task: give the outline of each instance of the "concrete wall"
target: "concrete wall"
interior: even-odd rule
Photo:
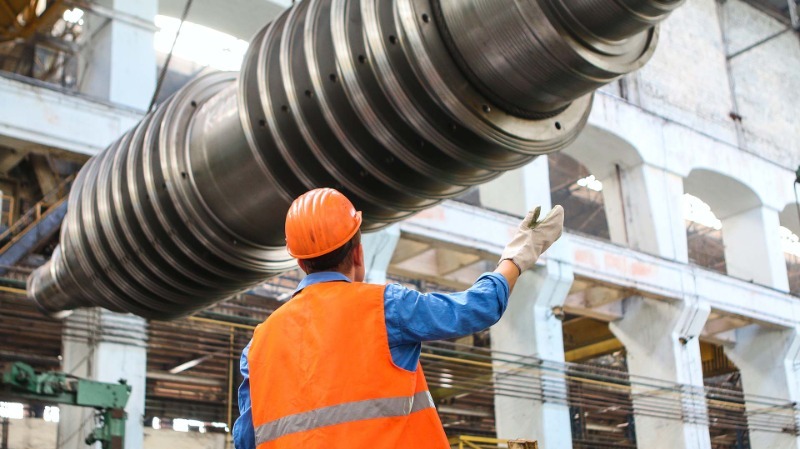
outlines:
[[[226,434],[215,433],[179,432],[169,429],[155,430],[151,428],[145,428],[144,441],[144,449],[226,449]]]
[[[739,113],[742,117],[743,140],[741,146],[750,151],[790,167],[796,167],[800,162],[800,124],[797,119],[800,114],[800,40],[797,33],[787,32],[730,60],[730,71]],[[786,29],[786,25],[772,18],[739,0],[730,0],[721,8],[723,28],[727,39],[728,53],[732,55],[765,38]]]
[[[9,420],[9,449],[52,449],[56,447],[57,432],[58,424],[53,422],[47,422],[42,419],[24,419],[20,420]]]
[[[795,168],[800,162],[800,126],[797,118],[800,114],[800,40],[797,33],[787,32],[728,61],[727,57],[785,29],[787,25],[740,0],[689,0],[662,25],[658,50],[648,65],[626,79],[628,101],[661,117],[687,126],[728,144],[732,144],[789,168]],[[737,122],[731,116],[732,111],[742,117],[737,134]],[[615,87],[605,90],[616,95],[622,93]]]
[[[144,433],[144,444],[143,449],[226,449],[226,434],[189,432],[179,432],[169,429],[155,430],[146,426]],[[10,420],[9,431],[9,449],[52,449],[56,448],[58,424],[40,419],[27,418],[20,420]]]
[[[687,0],[684,6],[675,11],[662,25],[657,51],[648,65],[630,77],[630,100],[647,110],[654,111],[666,118],[677,121],[727,142],[735,142],[736,136],[734,124],[729,115],[733,109],[724,53],[724,48],[718,16],[716,0]]]

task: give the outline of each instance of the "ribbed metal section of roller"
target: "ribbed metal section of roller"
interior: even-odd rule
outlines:
[[[364,230],[375,230],[405,218],[572,142],[586,123],[594,89],[642,65],[653,52],[656,33],[653,27],[677,2],[618,0],[573,2],[492,0],[308,0],[297,3],[254,36],[240,74],[214,73],[196,78],[83,168],[73,187],[59,246],[51,261],[30,275],[28,293],[46,313],[57,315],[77,307],[98,306],[155,319],[168,319],[186,315],[245,290],[294,266],[284,249],[283,222],[292,199],[313,187],[330,186],[344,191],[364,213]],[[600,29],[629,30],[631,37],[595,32],[593,8],[601,8],[610,23]],[[665,6],[662,14],[644,23],[640,12]]]
[[[566,110],[576,98],[590,93],[619,77],[643,66],[653,54],[657,37],[656,25],[684,0],[547,0],[529,1],[467,0],[468,5],[454,0],[432,0],[432,5],[442,29],[443,37],[451,49],[455,61],[473,85],[487,98],[510,114],[534,119],[552,117]]]

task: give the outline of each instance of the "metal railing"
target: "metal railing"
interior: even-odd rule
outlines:
[[[15,200],[14,196],[6,195],[0,195],[0,200],[2,203],[0,206],[0,228],[4,228],[6,229],[10,227],[14,220]]]
[[[59,183],[55,188],[45,194],[43,198],[21,216],[0,235],[0,243],[3,247],[0,251],[1,254],[6,246],[13,241],[16,236],[22,233],[25,229],[39,221],[48,210],[60,202],[66,199],[69,190],[74,179],[74,175],[70,175]]]
[[[444,342],[424,344],[422,358],[431,391],[435,399],[476,395],[489,399],[496,395],[577,407],[594,416],[625,420],[630,416],[640,416],[696,423],[729,432],[751,430],[767,432],[798,434],[796,405],[781,399],[749,395],[746,402],[742,392],[734,389],[680,384],[657,379],[631,375],[624,371],[591,365],[555,362]]]
[[[485,449],[489,448],[493,449],[498,448],[508,448],[507,440],[487,437],[463,435],[449,438],[449,441],[451,448],[464,449]]]
[[[635,447],[635,419],[641,416],[666,420],[689,422],[707,426],[713,435],[726,435],[746,442],[748,431],[798,434],[797,422],[798,412],[796,405],[784,399],[753,395],[746,396],[737,388],[718,386],[700,386],[681,384],[647,377],[631,375],[624,370],[587,364],[556,362],[449,342],[423,343],[421,359],[431,393],[439,407],[443,423],[451,436],[463,433],[489,435],[494,432],[494,402],[497,396],[520,399],[520,407],[531,401],[562,405],[570,408],[573,422],[577,417],[586,421],[584,428],[592,432],[574,432],[575,446],[584,448]],[[193,317],[189,319],[211,325],[231,326],[218,315],[214,319]],[[235,323],[239,328],[252,329],[254,325]],[[605,432],[602,427],[615,428]],[[472,448],[466,441],[463,447]]]

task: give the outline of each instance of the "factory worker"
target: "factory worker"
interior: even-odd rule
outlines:
[[[454,338],[472,334],[496,323],[505,311],[511,290],[522,272],[533,267],[539,256],[562,234],[563,209],[558,205],[541,221],[537,221],[538,209],[529,213],[504,251],[496,271],[482,275],[469,290],[450,294],[417,292],[397,284],[382,285],[364,284],[365,263],[360,230],[363,218],[348,199],[335,189],[315,189],[297,198],[290,207],[285,224],[287,249],[307,276],[299,284],[292,298],[255,329],[251,343],[242,351],[241,370],[244,380],[239,390],[240,417],[235,423],[233,434],[236,449],[319,448],[381,449],[386,448],[442,449],[450,448],[419,363],[421,342]]]

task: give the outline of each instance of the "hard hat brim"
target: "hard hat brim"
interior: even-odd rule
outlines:
[[[297,259],[304,260],[316,258],[332,252],[340,248],[353,238],[360,228],[362,223],[362,211],[356,211],[356,220],[354,224],[354,228],[348,232],[347,236],[329,248],[312,254],[297,254],[293,252],[287,247],[287,251],[289,255]]]

